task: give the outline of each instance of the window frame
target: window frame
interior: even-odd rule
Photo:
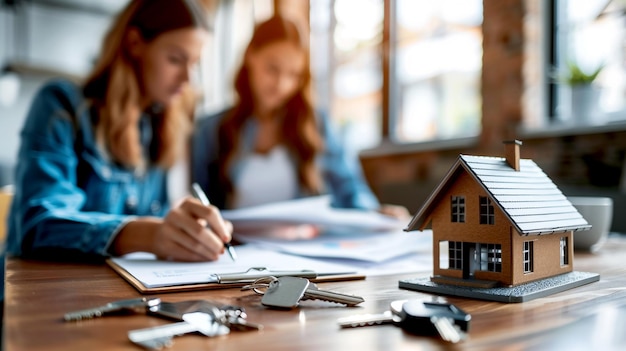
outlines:
[[[560,237],[560,243],[559,247],[560,251],[560,265],[563,266],[568,266],[570,261],[569,256],[569,248],[570,242],[569,237],[565,236],[561,236],[563,237]]]
[[[523,241],[522,257],[524,269],[524,274],[529,274],[534,272],[534,240]]]
[[[465,196],[451,196],[451,223],[465,223],[466,215],[466,205]]]
[[[495,211],[494,207],[493,202],[488,196],[479,196],[479,223],[482,225],[495,225]]]
[[[463,269],[463,243],[459,241],[448,241],[449,249],[448,247],[449,256],[449,262],[448,269],[461,270]]]

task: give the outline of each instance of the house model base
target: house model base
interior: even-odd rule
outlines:
[[[594,282],[599,281],[600,276],[596,273],[573,271],[567,273],[511,287],[477,288],[476,287],[442,284],[435,283],[428,277],[418,278],[399,281],[399,287],[406,289],[438,294],[455,296],[466,297],[499,302],[512,303],[524,302],[558,293],[570,289]]]

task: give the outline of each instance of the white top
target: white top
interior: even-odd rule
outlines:
[[[299,192],[299,187],[297,173],[287,150],[283,145],[272,148],[269,153],[265,154],[252,153],[241,159],[241,168],[234,180],[234,184],[236,191],[236,198],[234,202],[234,208],[239,208],[281,201],[291,200],[297,197]]]

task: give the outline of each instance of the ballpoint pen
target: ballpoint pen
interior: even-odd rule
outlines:
[[[202,189],[198,184],[194,182],[192,185],[192,192],[194,196],[195,197],[199,200],[200,200],[203,205],[208,206],[210,205],[210,202],[208,198]],[[237,257],[236,253],[234,249],[234,248],[230,242],[226,242],[228,243],[224,243],[224,245],[233,261],[236,261]]]

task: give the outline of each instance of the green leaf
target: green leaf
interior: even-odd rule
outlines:
[[[604,65],[600,65],[590,73],[583,71],[576,63],[572,62],[568,62],[567,67],[567,72],[562,81],[569,85],[575,85],[588,84],[592,83],[603,69]]]

